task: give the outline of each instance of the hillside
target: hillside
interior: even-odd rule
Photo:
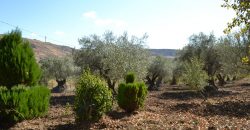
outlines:
[[[47,42],[45,43],[38,40],[32,39],[26,39],[30,42],[33,49],[35,53],[36,57],[37,61],[38,60],[49,57],[62,57],[68,55],[72,53],[73,48],[66,46],[57,45],[50,43]]]
[[[175,49],[149,49],[152,54],[152,55],[159,56],[163,56],[169,58],[174,58],[176,55],[177,50]]]
[[[36,56],[36,58],[39,60],[48,57],[54,57],[52,56],[58,57],[62,57],[72,53],[73,48],[66,46],[57,45],[50,43],[45,43],[41,41],[33,39],[27,39],[31,44],[31,45],[35,52]],[[157,55],[166,57],[170,58],[174,58],[177,50],[173,49],[149,49],[152,54],[153,55]]]
[[[31,39],[25,38],[27,40],[31,43],[31,45],[34,50],[36,57],[37,61],[38,60],[49,57],[62,57],[68,55],[72,53],[73,48],[66,46],[58,45],[51,43],[47,42],[45,43],[41,41],[35,39]],[[152,54],[153,55],[157,56],[162,56],[170,58],[174,58],[177,50],[173,49],[149,49]],[[1,34],[0,37],[1,39]]]

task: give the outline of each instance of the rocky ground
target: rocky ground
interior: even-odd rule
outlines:
[[[227,130],[236,130],[241,129],[246,130],[250,130],[250,79],[244,79],[234,83],[230,83],[225,86],[220,88],[218,93],[209,96],[209,98],[205,101],[201,95],[189,90],[185,87],[181,86],[164,86],[158,91],[149,92],[144,109],[129,115],[125,113],[116,105],[114,105],[113,111],[103,117],[99,122],[92,124],[75,124],[74,115],[72,109],[74,98],[74,92],[60,93],[53,93],[51,99],[51,104],[48,115],[44,117],[36,119],[22,121],[11,128],[12,130],[19,129],[64,129],[68,130],[81,129],[130,129],[128,130],[138,129],[167,130],[165,129],[177,130],[181,129],[186,130],[201,130],[205,129],[214,130],[220,129]]]

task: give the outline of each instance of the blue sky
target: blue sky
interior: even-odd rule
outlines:
[[[224,0],[2,0],[0,8],[0,33],[5,33],[15,28],[2,22],[5,22],[23,29],[23,36],[44,41],[46,35],[48,41],[54,43],[79,48],[78,39],[91,34],[95,34],[102,35],[106,30],[110,30],[119,35],[126,31],[127,31],[129,35],[134,35],[140,37],[146,32],[149,36],[147,43],[148,48],[170,48],[179,49],[188,43],[188,37],[193,34],[204,32],[208,34],[212,32],[217,36],[222,36],[227,23],[234,16],[233,12],[220,7]]]

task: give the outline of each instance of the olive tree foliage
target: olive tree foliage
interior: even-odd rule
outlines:
[[[148,64],[148,60],[149,54],[144,45],[147,38],[147,34],[140,38],[133,36],[130,39],[127,33],[125,33],[119,36],[115,36],[112,32],[108,31],[101,36],[95,35],[85,36],[79,40],[79,44],[81,45],[81,49],[74,52],[74,60],[76,64],[83,69],[88,68],[92,71],[97,73],[106,80],[109,87],[115,92],[115,86],[118,81],[124,78],[127,72],[132,72],[136,73],[139,80],[144,78],[146,75]]]
[[[41,66],[43,74],[42,77],[43,82],[47,83],[49,79],[51,79],[55,78],[57,82],[64,81],[66,82],[66,79],[70,76],[77,75],[80,70],[78,66],[77,68],[74,64],[73,58],[69,56],[65,57],[51,57],[40,60],[39,62]]]
[[[171,77],[173,70],[173,61],[164,57],[160,56],[155,56],[157,57],[154,57],[150,65],[149,64],[148,72],[146,78],[147,82],[149,85],[149,90],[155,89],[159,88],[164,79],[169,78],[170,75]]]
[[[191,89],[199,91],[202,91],[207,84],[208,75],[207,74],[203,69],[203,64],[204,64],[202,60],[197,58],[198,57],[192,57],[190,60],[190,62],[184,62],[184,72],[182,76],[183,83],[184,81]]]
[[[233,79],[234,79],[244,73],[247,73],[245,67],[245,65],[241,63],[242,58],[246,56],[247,54],[248,39],[246,35],[245,34],[233,33],[235,34],[226,35],[228,36],[219,38],[218,42],[216,46],[217,50],[219,54],[219,60],[222,66],[220,72],[221,73],[225,75],[233,77]]]
[[[200,33],[197,35],[192,35],[189,39],[189,44],[182,49],[178,54],[178,61],[183,62],[191,62],[191,59],[195,57],[199,59],[197,60],[201,60],[204,61],[203,69],[207,72],[207,74],[209,77],[209,83],[211,86],[215,86],[214,79],[215,74],[220,70],[221,66],[218,52],[216,49],[216,42],[217,42],[216,38],[213,34],[207,35],[203,34],[205,33]]]
[[[228,23],[228,27],[224,30],[225,33],[229,33],[232,29],[236,27],[240,28],[241,33],[246,33],[249,40],[250,38],[250,1],[248,0],[224,0],[224,4],[221,6],[227,8],[227,9],[231,9],[235,12],[236,16],[232,19],[232,21]],[[250,43],[248,40],[248,46],[246,47],[248,51],[246,56],[242,58],[242,62],[248,65],[249,66],[250,62],[250,50],[249,52],[250,45],[249,47]],[[247,68],[249,71],[249,67],[248,67]]]
[[[250,26],[250,20],[249,22],[250,16],[250,1],[248,0],[224,0],[224,4],[223,2],[222,7],[226,7],[225,8],[234,10],[234,11],[236,15],[232,20],[232,21],[228,23],[228,27],[224,30],[225,33],[229,33],[234,27],[243,27],[241,31],[245,32],[249,32]]]
[[[184,70],[184,66],[183,62],[179,61],[176,59],[174,61],[174,65],[175,65],[172,71],[172,76],[171,83],[169,84],[173,85],[177,85],[181,80],[181,78],[183,74]]]

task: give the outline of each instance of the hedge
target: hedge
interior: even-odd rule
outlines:
[[[48,111],[50,95],[50,91],[47,87],[41,86],[28,87],[24,86],[15,86],[10,89],[8,89],[5,87],[0,87],[0,123],[14,123],[25,119],[29,119],[46,115]]]

